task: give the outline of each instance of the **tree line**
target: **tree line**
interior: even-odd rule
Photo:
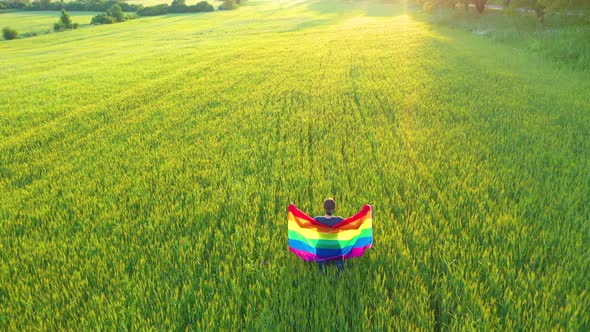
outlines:
[[[142,5],[128,3],[123,0],[108,0],[104,1],[100,0],[76,0],[65,2],[61,1],[43,0],[36,0],[32,1],[28,0],[9,0],[0,2],[0,9],[12,9],[36,11],[60,11],[64,9],[67,11],[88,11],[105,12],[114,5],[118,5],[125,12],[136,12],[142,8]]]
[[[166,4],[162,4],[151,6],[145,7],[137,11],[137,15],[142,16],[153,16],[164,15],[170,13],[188,13],[205,12],[209,12],[214,11],[214,7],[206,1],[202,1],[196,4],[191,6],[187,5],[185,0],[173,0],[171,5]]]
[[[186,0],[172,0],[172,4],[161,4],[145,7],[137,11],[137,15],[142,16],[153,16],[164,15],[170,13],[183,13],[206,12],[214,11],[214,7],[206,1],[202,1],[192,6],[186,4]],[[230,10],[237,9],[243,0],[223,0],[222,4],[217,8],[220,10]]]
[[[122,0],[76,0],[65,2],[61,1],[43,0],[8,0],[4,1],[0,0],[0,9],[11,9],[37,11],[59,11],[63,10],[70,11],[87,11],[106,12],[115,5],[119,6],[123,12],[135,12],[141,16],[149,16],[164,15],[170,13],[184,13],[207,12],[214,11],[214,7],[206,1],[202,1],[194,5],[187,5],[185,0],[172,0],[171,4],[161,4],[145,7],[139,4],[130,4]],[[224,0],[219,7],[220,10],[230,10],[235,9],[245,0]]]

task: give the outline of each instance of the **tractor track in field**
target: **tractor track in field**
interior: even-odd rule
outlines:
[[[313,190],[313,183],[312,181],[315,167],[314,166],[314,150],[313,123],[312,119],[316,118],[319,114],[314,114],[315,110],[312,103],[306,107],[309,115],[308,118],[308,130],[307,134],[308,140],[307,142],[308,146],[308,173],[310,177],[308,181],[308,198],[310,203],[313,204],[314,199]],[[311,99],[313,102],[314,92],[317,91],[321,91],[322,80],[325,78],[326,70],[325,60],[330,49],[326,47],[327,48],[322,48],[317,71],[318,75],[312,77],[319,77],[318,81],[313,80],[309,80],[309,94],[312,98]]]
[[[372,158],[378,165],[377,169],[379,178],[384,179],[385,175],[383,171],[383,164],[378,157],[377,147],[377,143],[374,137],[372,130],[369,129],[369,121],[363,111],[358,92],[358,87],[354,79],[351,78],[353,89],[352,94],[354,103],[356,107],[357,113],[360,119],[365,133],[368,141],[371,147],[371,154]],[[391,192],[388,186],[381,182],[382,190],[386,193],[388,197],[391,197]],[[345,44],[346,48],[348,52],[351,56],[351,59],[354,58],[349,46],[346,42]],[[353,70],[353,63],[351,60],[350,65],[350,74]]]
[[[415,176],[421,178],[429,184],[429,188],[435,191],[436,197],[441,198],[442,194],[427,172],[425,172],[426,167],[420,163],[416,155],[416,151],[414,146],[412,124],[414,120],[412,116],[411,108],[415,101],[419,99],[418,92],[413,91],[408,94],[408,92],[404,92],[402,107],[398,109],[399,116],[391,115],[393,108],[389,102],[387,107],[382,101],[377,91],[372,93],[373,98],[378,101],[381,110],[385,118],[391,122],[399,124],[399,137],[405,147],[407,159]],[[443,323],[441,315],[441,301],[436,294],[436,282],[441,276],[442,271],[440,271],[435,267],[428,265],[428,271],[420,271],[420,273],[423,285],[428,289],[429,295],[430,310],[433,315],[434,331],[441,331],[443,327]],[[362,110],[363,108],[361,104],[358,92],[358,88],[353,79],[353,97],[359,115],[371,146],[372,156],[378,165],[378,175],[382,178],[386,178],[383,170],[385,162],[380,160],[378,156],[378,149],[376,141],[370,128],[371,123]],[[411,254],[414,248],[407,242],[411,236],[411,232],[408,228],[406,223],[402,222],[400,229],[404,239],[403,243]],[[388,197],[392,197],[392,193],[387,185],[382,182],[381,187]],[[367,59],[366,55],[361,50],[355,55],[359,58]],[[376,81],[375,70],[369,70],[372,80]],[[434,278],[428,278],[422,274],[425,272],[435,274]],[[386,78],[387,86],[391,86],[390,80]],[[349,45],[346,45],[350,55],[352,55]],[[381,65],[382,71],[388,69]],[[351,61],[351,72],[353,66]],[[432,242],[436,243],[436,239]]]
[[[384,163],[378,158],[377,145],[376,141],[370,128],[370,122],[365,115],[359,98],[357,85],[355,84],[355,80],[351,78],[353,89],[353,99],[356,106],[358,115],[360,118],[367,138],[371,147],[372,157],[378,165],[377,171],[380,178],[386,178],[383,171]],[[429,291],[429,299],[430,309],[433,315],[434,321],[434,331],[441,331],[443,326],[441,318],[441,305],[440,301],[435,295],[435,286],[432,282],[428,282],[426,278],[422,277],[422,283],[426,286]],[[413,148],[411,144],[407,146],[410,151],[408,152],[410,160],[414,163],[414,170],[417,172],[416,160],[413,153]],[[387,197],[392,197],[391,189],[384,182],[380,182],[382,191],[386,193]],[[401,234],[407,240],[409,233],[405,223],[400,223]],[[350,51],[350,46],[345,44],[349,54],[351,55],[350,70],[351,74],[353,71],[353,52]],[[406,130],[409,130],[409,119],[406,117],[402,117],[401,121],[405,122]],[[411,248],[406,240],[402,241],[410,253],[412,252]],[[411,130],[404,133],[404,137],[410,140]],[[388,113],[379,100],[382,112]],[[373,97],[378,100],[377,94],[373,92]],[[374,71],[370,71],[374,81]],[[363,53],[361,58],[366,59],[366,55]],[[392,117],[386,116],[387,119],[391,121]]]

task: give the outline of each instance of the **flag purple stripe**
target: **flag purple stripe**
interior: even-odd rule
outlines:
[[[347,254],[343,256],[333,257],[327,258],[323,258],[316,255],[303,250],[299,250],[289,247],[290,251],[294,253],[301,258],[307,261],[328,261],[344,259],[353,258],[362,256],[367,249],[371,248],[371,244],[366,245],[366,246],[358,248],[354,248]]]

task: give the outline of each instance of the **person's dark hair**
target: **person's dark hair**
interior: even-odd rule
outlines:
[[[334,199],[332,198],[327,198],[324,202],[323,206],[325,211],[327,215],[333,215],[336,208],[336,204]]]

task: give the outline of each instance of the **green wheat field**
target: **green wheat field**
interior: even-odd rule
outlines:
[[[403,4],[327,0],[275,1],[252,0],[235,11],[198,14],[173,14],[99,26],[88,25],[92,12],[72,15],[81,29],[0,42],[0,330],[251,330],[274,331],[553,330],[588,331],[590,325],[590,75],[558,65],[548,59],[462,30],[434,25]],[[346,270],[338,276],[334,267],[326,274],[288,252],[286,210],[291,201],[311,215],[322,214],[322,201],[333,196],[339,204],[338,214],[347,218],[368,202],[374,206],[374,246],[363,257],[346,262]],[[48,31],[59,16],[57,12],[0,13],[0,26],[14,26],[20,14],[35,18],[31,24],[22,23],[21,32]]]

